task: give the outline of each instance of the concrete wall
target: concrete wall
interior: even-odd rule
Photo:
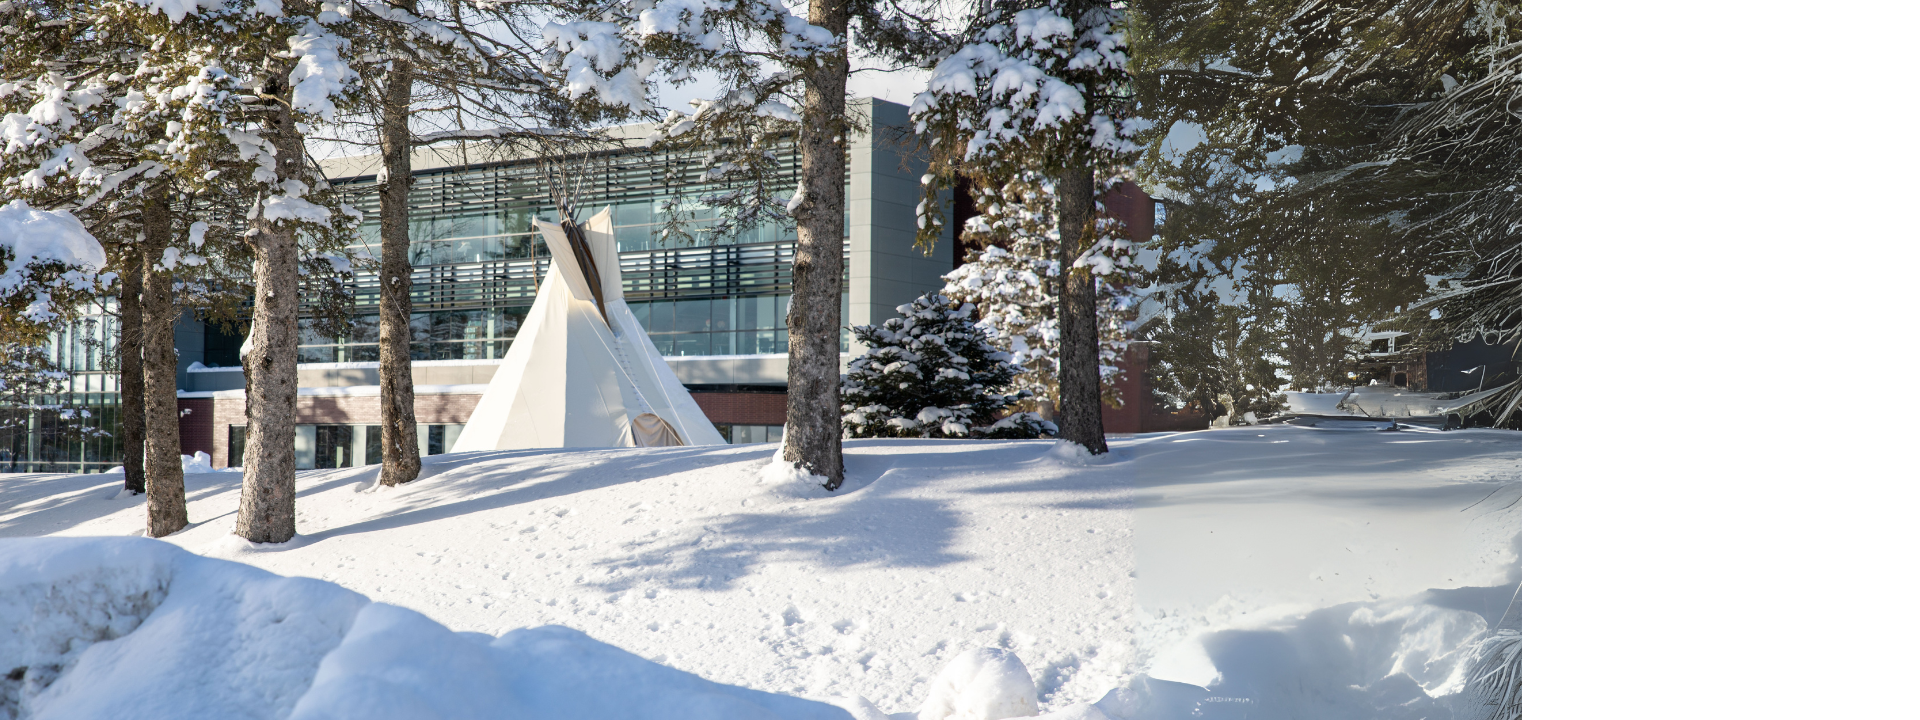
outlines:
[[[850,145],[850,205],[849,312],[843,322],[849,325],[875,324],[897,316],[894,309],[927,291],[943,287],[942,275],[952,270],[952,243],[950,231],[927,253],[914,245],[917,226],[915,210],[920,200],[920,178],[927,164],[917,159],[902,166],[903,148],[899,131],[911,127],[906,106],[864,97],[851,104],[850,111],[870,116],[873,131],[858,135]]]
[[[415,386],[487,384],[498,368],[499,360],[444,360],[440,361],[417,361],[413,363],[412,374]],[[335,363],[301,364],[298,370],[298,385],[304,388],[327,387],[375,386],[379,384],[378,362],[354,363]],[[193,369],[185,373],[188,380],[181,385],[182,391],[197,392],[244,389],[244,375],[238,367]]]

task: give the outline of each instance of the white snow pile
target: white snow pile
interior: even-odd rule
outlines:
[[[428,456],[420,479],[392,489],[374,485],[378,466],[300,472],[297,539],[278,546],[250,545],[231,534],[243,477],[224,472],[186,474],[190,526],[163,542],[300,580],[233,574],[221,587],[314,587],[355,599],[337,627],[301,640],[317,647],[281,707],[334,695],[329,682],[360,683],[343,694],[458,715],[468,697],[502,708],[576,709],[633,684],[620,678],[673,668],[719,683],[834,703],[858,720],[921,720],[1034,716],[1060,720],[1170,720],[1174,718],[1477,718],[1470,681],[1520,583],[1520,433],[1496,430],[1351,432],[1273,425],[1110,438],[1111,453],[1095,457],[1053,441],[865,439],[845,443],[846,486],[830,494],[765,444],[700,447],[491,451]],[[141,535],[146,517],[141,497],[115,497],[119,475],[0,475],[0,537]],[[196,598],[238,609],[239,589],[187,591],[181,579],[246,569],[176,552],[161,571],[123,562],[128,590],[101,593],[93,640],[124,633],[141,603],[161,607],[122,640],[167,627],[151,619]],[[32,662],[0,663],[0,676],[15,667],[85,667],[93,650],[52,644]],[[19,566],[55,547],[6,545],[0,555]],[[0,606],[0,634],[35,611]],[[391,645],[355,644],[353,639],[381,628]],[[225,610],[209,625],[235,629],[240,610]],[[206,630],[206,643],[253,630]],[[537,655],[551,641],[566,658]]]
[[[997,648],[976,648],[963,653],[948,664],[934,680],[929,698],[919,711],[917,720],[999,720],[1003,718],[1029,717],[1038,714],[1037,692],[1027,668],[1013,653]]]
[[[306,578],[284,578],[244,564],[196,556],[168,543],[134,538],[0,539],[0,666],[10,669],[0,682],[0,717],[39,718],[534,718],[626,717],[671,719],[846,718],[846,712],[830,705],[715,683],[632,655],[571,629],[552,626],[512,631],[502,636],[454,632],[413,610],[375,602],[332,583]]]

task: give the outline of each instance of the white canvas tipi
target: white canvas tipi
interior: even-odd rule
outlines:
[[[724,440],[674,375],[622,299],[617,250],[612,234],[610,210],[603,210],[585,223],[585,246],[577,256],[562,227],[536,220],[553,258],[533,303],[502,364],[453,447],[452,452],[545,447],[617,447],[725,444]],[[596,295],[606,298],[604,305],[596,305]]]

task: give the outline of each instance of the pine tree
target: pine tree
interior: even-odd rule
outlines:
[[[996,417],[1027,396],[1026,391],[1003,392],[1022,370],[1008,353],[992,346],[973,320],[972,305],[953,307],[947,297],[929,292],[898,308],[903,317],[888,319],[882,326],[858,325],[852,331],[869,349],[851,362],[841,389],[843,420],[849,437],[997,438],[1033,438],[1057,432],[1057,426],[1030,412],[1014,412]]]
[[[701,147],[710,167],[702,180],[731,187],[702,199],[724,215],[711,231],[719,235],[766,223],[793,223],[797,231],[790,310],[787,419],[782,458],[837,490],[844,478],[839,407],[839,298],[842,279],[846,156],[849,134],[867,130],[867,120],[847,113],[849,50],[857,42],[883,57],[918,63],[940,48],[939,19],[914,17],[898,4],[845,0],[815,0],[807,4],[804,18],[775,0],[708,0],[700,2],[618,4],[605,8],[601,23],[570,23],[580,41],[567,40],[582,60],[568,70],[569,87],[594,87],[609,104],[619,104],[606,93],[637,95],[643,79],[656,73],[675,86],[691,82],[697,72],[717,78],[724,87],[715,98],[696,100],[691,115],[674,110],[661,119],[654,134],[639,141],[644,148],[663,143]],[[778,165],[778,148],[797,144],[801,161],[797,188],[788,193],[791,181]],[[622,51],[616,57],[589,63],[590,53],[617,48],[620,36],[638,44],[645,57]]]
[[[981,249],[970,251],[967,262],[945,276],[944,295],[977,306],[981,325],[995,342],[1008,348],[1014,363],[1028,369],[1015,378],[1013,387],[1031,393],[1024,406],[1058,398],[1059,327],[1057,318],[1059,287],[1058,238],[1051,184],[1030,170],[998,188],[980,187],[973,190],[981,212],[962,229],[962,240]],[[1097,246],[1105,249],[1101,261],[1090,266],[1096,281],[1096,308],[1100,337],[1100,377],[1103,397],[1109,402],[1120,401],[1111,388],[1122,372],[1120,362],[1132,340],[1133,323],[1142,276],[1125,226],[1114,218],[1100,217],[1097,226]]]
[[[1414,332],[1427,350],[1476,336],[1494,342],[1518,341],[1520,330],[1520,7],[1517,2],[1369,0],[1344,4],[1234,0],[1143,0],[1131,6],[1143,50],[1134,60],[1139,98],[1156,123],[1143,137],[1142,174],[1175,200],[1159,250],[1204,259],[1215,274],[1161,264],[1157,282],[1189,296],[1168,299],[1183,313],[1209,284],[1226,283],[1270,326],[1285,327],[1282,357],[1296,387],[1346,382],[1358,331],[1370,325]]]
[[[1099,454],[1107,451],[1101,421],[1096,268],[1112,261],[1096,230],[1096,195],[1119,182],[1139,147],[1130,140],[1146,123],[1130,116],[1132,101],[1126,68],[1128,44],[1120,29],[1121,14],[1108,0],[1048,0],[994,5],[971,22],[961,43],[934,67],[928,90],[916,98],[911,111],[918,131],[931,137],[933,154],[920,208],[920,240],[929,246],[941,233],[937,198],[959,172],[985,185],[1002,182],[1030,169],[1053,179],[1054,215],[1060,239],[1056,256],[1062,278],[1059,296],[1059,415],[1062,437]]]
[[[0,446],[11,447],[24,435],[25,443],[97,434],[94,428],[66,424],[59,421],[91,415],[60,396],[71,378],[47,357],[44,341],[52,328],[69,321],[99,293],[110,289],[113,275],[102,272],[108,263],[105,251],[69,211],[40,211],[17,199],[0,206]]]
[[[369,90],[357,116],[343,119],[349,142],[376,146],[382,161],[378,190],[381,251],[379,262],[379,346],[382,420],[380,484],[392,486],[414,480],[420,471],[411,365],[412,316],[409,199],[413,183],[412,154],[421,147],[473,139],[495,139],[551,133],[554,129],[527,126],[557,119],[619,117],[623,110],[650,111],[645,84],[632,80],[632,68],[643,61],[636,46],[618,40],[616,25],[598,22],[562,22],[583,10],[563,2],[539,6],[495,2],[395,0],[361,3],[347,37],[361,51],[347,61]],[[521,40],[534,37],[552,46],[554,61],[542,68],[541,49]],[[559,87],[564,82],[578,106],[569,107]],[[435,112],[415,112],[420,105],[442,109]],[[554,20],[536,23],[536,13]]]

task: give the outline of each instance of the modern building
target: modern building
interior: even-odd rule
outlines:
[[[734,442],[777,441],[785,414],[788,339],[785,321],[796,238],[791,227],[764,226],[722,237],[710,231],[717,218],[699,199],[721,189],[702,182],[706,167],[698,153],[621,148],[566,167],[585,213],[613,208],[626,303],[707,415]],[[531,226],[531,218],[555,219],[547,178],[539,161],[482,148],[467,152],[432,147],[415,152],[411,215],[414,382],[422,451],[431,454],[450,448],[516,334],[550,261],[547,250]],[[857,99],[849,110],[872,118],[872,129],[850,142],[842,319],[848,325],[882,322],[900,305],[943,284],[940,276],[954,267],[950,238],[926,252],[914,245],[923,162],[912,161],[903,139],[911,136],[906,106],[875,99]],[[379,462],[378,283],[372,272],[361,272],[352,284],[357,317],[344,335],[325,335],[303,319],[296,460],[300,467],[341,467]],[[241,337],[186,317],[177,327],[183,453],[208,452],[215,467],[238,465],[245,431],[245,400],[238,353]],[[113,319],[104,316],[64,334],[56,343],[75,375],[76,402],[95,407],[101,428],[118,427],[117,377],[104,362]],[[120,464],[117,440],[103,439],[0,452],[0,467],[85,473]],[[378,257],[377,155],[322,162],[329,179],[365,214],[361,250]],[[799,177],[798,150],[790,146],[778,156],[786,181]],[[856,351],[843,328],[842,352]],[[638,135],[638,126],[617,129],[615,134]]]
[[[795,237],[791,227],[757,227],[722,238],[710,230],[717,219],[698,199],[719,189],[702,182],[706,166],[696,151],[609,150],[565,169],[579,181],[579,203],[586,214],[612,207],[626,303],[705,413],[733,443],[778,441],[785,418],[788,337],[784,320],[790,295]],[[415,153],[410,225],[413,284],[413,370],[421,452],[434,455],[451,448],[511,344],[549,265],[549,253],[529,222],[536,217],[554,220],[552,197],[539,160],[483,147],[423,149]],[[911,140],[906,106],[862,98],[849,109],[872,118],[873,131],[855,136],[849,146],[842,320],[847,326],[882,322],[919,294],[937,288],[965,255],[950,235],[926,252],[914,244],[923,162],[913,160],[904,140]],[[330,468],[379,463],[378,281],[362,271],[351,286],[356,317],[345,334],[327,335],[303,319],[296,416],[298,468]],[[73,404],[91,409],[89,418],[58,420],[104,430],[94,438],[49,442],[0,439],[0,471],[98,472],[120,464],[118,376],[109,363],[115,320],[105,314],[79,322],[53,339],[55,359],[72,371]],[[239,466],[245,431],[244,378],[238,363],[242,336],[185,316],[176,325],[182,453],[206,452],[214,467]],[[1119,390],[1125,404],[1104,412],[1108,432],[1135,432],[1204,426],[1205,419],[1170,416],[1154,408],[1144,380],[1145,350],[1140,347]],[[378,257],[377,155],[322,161],[330,180],[364,213],[361,250]],[[1135,227],[1141,242],[1151,235],[1154,202],[1135,186],[1104,199],[1109,211]],[[791,146],[778,155],[787,181],[798,177],[799,155]],[[958,228],[973,206],[964,194],[948,228]],[[843,328],[842,353],[860,351]],[[615,129],[616,135],[638,136],[637,126]]]

